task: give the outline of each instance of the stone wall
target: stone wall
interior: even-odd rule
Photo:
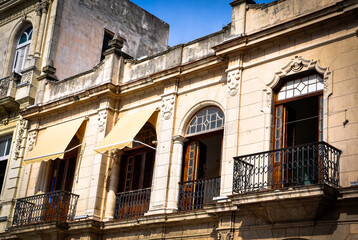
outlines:
[[[167,49],[169,25],[127,0],[123,1],[114,1],[108,0],[99,2],[91,0],[78,0],[74,1],[69,1],[59,2],[59,16],[61,20],[57,29],[57,33],[54,40],[58,41],[57,48],[57,53],[54,59],[54,65],[57,70],[56,74],[59,79],[63,79],[91,69],[100,62],[104,31],[106,29],[114,33],[118,33],[126,39],[123,49],[123,51],[135,58],[142,56],[147,56],[152,55]],[[136,19],[136,21],[131,21],[128,19]]]

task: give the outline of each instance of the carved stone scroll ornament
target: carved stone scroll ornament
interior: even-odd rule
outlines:
[[[162,104],[161,109],[162,115],[167,121],[172,116],[174,107],[175,99],[174,95],[170,95],[162,98]]]
[[[241,74],[240,69],[239,69],[232,71],[228,72],[227,81],[227,83],[228,91],[231,96],[235,96],[238,92],[239,90]]]
[[[98,115],[98,128],[99,132],[100,132],[104,131],[107,117],[107,112],[105,111],[101,112],[99,112]]]
[[[31,151],[32,151],[35,145],[37,135],[37,131],[34,131],[30,133],[28,139],[28,150]]]
[[[16,160],[18,159],[20,155],[21,147],[25,132],[25,130],[27,127],[27,120],[23,119],[20,119],[18,124],[19,124],[18,130],[16,136],[15,143],[14,160]]]

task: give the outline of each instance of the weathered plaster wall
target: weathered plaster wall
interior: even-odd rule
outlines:
[[[258,31],[272,26],[277,25],[313,12],[319,9],[327,7],[334,4],[340,0],[311,0],[308,5],[306,0],[285,0],[283,1],[275,1],[271,3],[267,4],[255,5],[248,5],[249,7],[246,13],[246,33],[250,33]]]
[[[83,0],[67,1],[63,4],[62,17],[59,31],[60,31],[58,42],[56,58],[54,60],[54,64],[57,69],[56,75],[59,79],[63,79],[90,69],[100,62],[104,30],[107,29],[115,33],[118,33],[126,39],[123,49],[124,52],[134,57],[138,57],[146,55],[152,55],[167,49],[169,25],[127,0],[119,1],[106,0],[106,1]],[[133,22],[131,19],[137,19]]]
[[[244,61],[244,69],[242,75],[242,82],[240,116],[240,122],[239,155],[249,154],[272,149],[269,140],[264,138],[268,132],[271,137],[271,128],[267,123],[273,116],[266,115],[267,109],[273,106],[268,105],[263,92],[267,85],[281,69],[285,66],[296,56],[301,56],[305,59],[318,61],[321,66],[332,71],[332,86],[332,94],[328,99],[328,130],[326,130],[328,143],[343,151],[340,161],[340,184],[344,187],[350,186],[350,182],[358,180],[358,166],[356,162],[358,154],[355,147],[358,143],[358,77],[357,73],[358,61],[356,57],[358,53],[358,39],[355,33],[355,28],[358,19],[339,19],[328,25],[312,26],[304,31],[276,41],[269,42],[257,48],[245,52]],[[346,118],[350,121],[344,128],[343,124]]]
[[[148,77],[152,74],[157,73],[161,71],[180,66],[215,54],[212,47],[224,41],[228,37],[229,33],[228,29],[224,28],[223,30],[200,39],[190,42],[186,44],[176,46],[171,48],[167,51],[152,57],[137,62],[133,61],[126,62],[124,74],[123,82],[133,81],[134,80],[143,78]]]

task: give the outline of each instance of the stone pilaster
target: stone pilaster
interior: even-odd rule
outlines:
[[[171,155],[173,148],[173,144],[172,140],[173,138],[174,116],[177,94],[177,83],[173,83],[175,84],[170,84],[165,88],[165,92],[162,96],[162,104],[160,118],[160,122],[158,136],[158,143],[157,147],[154,171],[153,175],[152,188],[150,208],[148,214],[157,213],[163,213],[173,211],[168,209],[167,208],[168,188],[169,190],[168,184],[170,177],[171,173],[170,169],[171,159]]]

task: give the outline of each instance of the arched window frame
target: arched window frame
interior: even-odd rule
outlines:
[[[271,149],[272,133],[272,127],[273,125],[272,118],[275,100],[274,93],[277,88],[288,78],[299,76],[302,74],[312,73],[315,72],[321,75],[323,80],[322,117],[322,140],[327,142],[327,130],[328,122],[327,118],[328,110],[328,99],[331,95],[333,91],[332,86],[332,73],[328,67],[322,67],[317,60],[308,60],[298,56],[290,60],[286,66],[282,67],[281,70],[275,73],[273,78],[266,82],[266,88],[263,89],[262,93],[261,112],[268,115],[267,118],[271,120],[265,122],[264,133],[265,144],[264,149],[269,150]]]
[[[15,72],[20,74],[24,67],[24,65],[28,56],[29,52],[30,44],[31,44],[33,28],[31,24],[22,32],[17,41],[17,42],[14,55],[14,59],[12,67],[12,72]],[[21,42],[22,38],[23,40],[25,37],[25,41]]]

